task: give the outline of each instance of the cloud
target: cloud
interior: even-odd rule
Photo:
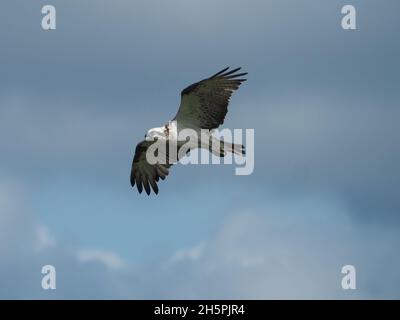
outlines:
[[[56,241],[53,235],[51,235],[47,228],[43,225],[41,224],[37,224],[35,230],[36,228],[36,239],[35,244],[37,248],[38,251],[41,251],[45,249],[53,247],[56,245]]]
[[[80,249],[77,253],[78,260],[84,263],[99,262],[111,269],[120,269],[124,267],[125,263],[119,256],[112,252],[99,250],[95,249]]]
[[[384,101],[368,99],[341,97],[336,94],[329,94],[304,92],[300,94],[294,92],[283,97],[265,95],[252,97],[238,95],[232,103],[225,126],[232,128],[255,128],[256,145],[255,174],[246,180],[252,186],[282,190],[306,190],[330,193],[344,198],[355,208],[354,212],[362,219],[384,223],[399,220],[400,205],[397,194],[400,178],[399,172],[400,154],[397,147],[400,132],[395,120],[400,117],[395,98]],[[141,112],[139,120],[136,112],[122,108],[118,110],[93,107],[91,102],[84,106],[82,101],[74,100],[60,104],[56,99],[42,99],[34,96],[23,98],[11,97],[2,99],[3,106],[0,112],[0,134],[5,137],[0,143],[0,148],[4,151],[3,167],[21,178],[28,179],[39,171],[43,176],[66,175],[87,178],[90,182],[98,178],[98,172],[102,172],[102,178],[108,180],[128,174],[129,166],[135,145],[150,125],[145,123],[154,118],[149,111]],[[223,169],[216,172],[208,170],[210,177],[224,173]],[[179,176],[182,168],[174,168],[174,174]],[[243,113],[239,110],[244,108],[253,112]],[[132,119],[141,127],[132,127]],[[66,104],[75,106],[66,108]],[[208,172],[201,172],[202,177]],[[249,88],[243,87],[243,92]]]
[[[194,261],[199,259],[202,257],[204,250],[205,244],[200,244],[198,245],[188,249],[179,250],[174,253],[171,260],[172,263],[178,263],[182,261]]]
[[[400,132],[395,119],[400,118],[400,110],[395,99],[388,99],[384,101],[362,98],[343,98],[334,93],[328,94],[303,92],[280,97],[263,96],[258,99],[248,101],[241,99],[238,104],[254,111],[240,116],[232,121],[234,127],[242,125],[255,128],[255,144],[256,150],[255,173],[250,182],[283,192],[322,192],[342,198],[355,208],[351,214],[356,214],[360,220],[378,223],[400,223],[400,201],[396,191],[400,186],[400,152],[398,147]],[[257,119],[252,114],[257,113]]]
[[[0,269],[0,299],[52,299],[57,298],[61,299],[86,298],[116,298],[120,297],[121,292],[118,288],[119,274],[112,274],[112,270],[121,268],[124,262],[115,254],[100,250],[85,250],[57,241],[50,233],[44,225],[39,222],[27,200],[27,191],[18,183],[9,181],[5,184],[0,183],[0,254],[1,258]],[[41,288],[42,267],[48,264],[55,265],[57,273],[57,291],[46,291]]]
[[[88,249],[77,246],[72,247],[53,238],[29,211],[28,203],[22,208],[17,204],[21,202],[22,190],[17,188],[13,190],[0,187],[1,252],[3,262],[0,266],[0,297],[7,299],[16,298],[32,299],[73,298],[79,299],[86,298],[96,299],[111,298],[162,298],[171,299],[184,298],[203,299],[318,298],[398,298],[400,278],[397,271],[400,266],[397,251],[400,241],[398,227],[388,228],[360,224],[351,218],[348,207],[334,199],[329,199],[313,194],[306,196],[264,196],[267,204],[261,207],[251,207],[234,210],[227,215],[213,235],[191,248],[178,250],[169,257],[150,262],[138,262],[134,265],[126,263],[116,253],[95,248]],[[57,272],[57,290],[47,292],[40,287],[41,267],[46,264],[55,265]],[[357,272],[357,291],[345,291],[341,289],[341,267],[348,264],[355,265]]]
[[[45,33],[40,27],[40,12],[35,3],[26,3],[23,10],[13,1],[7,1],[4,12],[19,12],[18,26],[10,37],[7,27],[0,31],[3,42],[3,56],[6,61],[4,75],[0,80],[3,88],[11,90],[36,91],[44,94],[68,92],[68,96],[96,96],[99,100],[110,99],[110,103],[128,96],[131,100],[142,93],[155,99],[162,97],[177,97],[168,94],[171,82],[179,88],[192,76],[194,81],[208,68],[221,68],[227,64],[242,64],[250,69],[254,85],[260,93],[270,87],[274,92],[291,88],[328,88],[335,86],[347,92],[362,88],[366,93],[378,91],[386,96],[388,92],[387,80],[396,81],[396,68],[392,67],[397,58],[400,47],[393,31],[398,27],[397,12],[400,4],[396,1],[386,1],[384,8],[373,3],[358,2],[354,4],[362,18],[358,32],[346,33],[340,27],[342,2],[338,1],[319,2],[304,0],[294,10],[291,1],[267,1],[252,0],[245,9],[240,1],[208,1],[192,3],[176,0],[163,4],[151,5],[150,1],[119,1],[119,6],[112,6],[106,1],[88,1],[85,7],[77,1],[66,2],[54,0],[54,4],[63,23],[53,33]],[[3,15],[3,25],[13,27],[15,23],[13,16]],[[375,13],[385,9],[385,19]],[[153,79],[157,79],[157,90],[153,90],[155,83]],[[393,83],[390,91],[396,91]],[[203,23],[207,15],[207,25]]]
[[[400,279],[396,272],[400,262],[396,256],[396,246],[399,242],[398,229],[390,230],[379,230],[366,226],[359,226],[350,219],[345,208],[324,202],[316,203],[313,196],[313,200],[304,198],[288,199],[286,203],[272,201],[264,209],[250,209],[230,215],[221,227],[200,251],[195,246],[196,259],[189,255],[183,255],[178,251],[179,258],[154,279],[164,285],[154,287],[157,297],[167,298],[234,299],[320,298],[324,299],[331,298],[349,299],[356,298],[396,298],[400,293],[396,288]],[[347,264],[354,264],[358,273],[358,289],[352,292],[341,289],[341,267]]]

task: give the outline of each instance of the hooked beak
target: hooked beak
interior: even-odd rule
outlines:
[[[145,141],[154,141],[158,140],[158,137],[157,136],[151,137],[146,134],[145,137]]]

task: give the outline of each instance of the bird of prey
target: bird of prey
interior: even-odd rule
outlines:
[[[191,129],[198,133],[198,138],[202,129],[207,129],[211,131],[223,124],[227,111],[229,100],[234,90],[238,89],[242,82],[246,81],[243,77],[248,73],[237,73],[242,68],[237,68],[230,71],[228,67],[210,77],[190,85],[181,92],[181,100],[179,109],[175,117],[162,127],[150,129],[145,136],[145,140],[137,144],[132,164],[130,179],[133,188],[135,183],[140,194],[144,189],[149,196],[152,188],[156,195],[159,191],[157,183],[161,177],[162,181],[169,173],[169,168],[176,162],[180,160],[175,156],[176,161],[170,161],[170,155],[167,155],[167,162],[151,164],[146,160],[146,152],[151,145],[158,139],[164,139],[167,143],[178,136],[180,131],[186,129]],[[205,148],[214,154],[222,157],[228,153],[226,152],[244,155],[244,146],[236,144],[224,144],[210,133],[209,138],[218,148],[210,148],[209,144],[204,145],[199,141],[191,147],[196,148]],[[177,151],[182,145],[186,141],[177,141]]]

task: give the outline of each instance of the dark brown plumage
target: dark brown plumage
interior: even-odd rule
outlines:
[[[173,165],[168,163],[166,164],[155,164],[153,165],[147,162],[146,158],[146,154],[148,147],[154,142],[148,141],[142,141],[136,146],[134,160],[133,158],[130,178],[131,186],[134,187],[135,183],[140,194],[143,192],[143,187],[148,195],[151,193],[150,186],[153,190],[157,195],[159,190],[157,184],[160,178],[164,180],[169,173],[169,168]]]
[[[226,71],[230,68],[226,68],[208,78],[193,84],[184,89],[181,93],[181,104],[177,114],[174,119],[183,124],[189,121],[191,125],[195,125],[203,129],[214,129],[223,124],[227,111],[229,100],[234,90],[237,90],[242,82],[247,80],[239,77],[247,75],[247,73],[235,73],[242,68],[237,68],[230,71]]]

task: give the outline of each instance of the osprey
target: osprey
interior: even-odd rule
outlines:
[[[140,194],[144,188],[148,196],[151,191],[150,186],[157,195],[159,190],[157,184],[160,178],[164,180],[169,173],[169,168],[180,159],[175,155],[176,161],[171,161],[170,157],[167,153],[167,162],[151,164],[146,160],[146,153],[149,147],[159,139],[161,139],[167,143],[176,141],[178,152],[180,148],[187,140],[181,141],[177,140],[179,133],[185,129],[193,129],[200,138],[202,129],[214,130],[223,124],[227,111],[229,100],[234,90],[237,90],[242,82],[247,80],[239,77],[245,76],[248,73],[236,73],[242,68],[237,68],[231,71],[228,67],[208,78],[195,83],[184,89],[181,93],[181,101],[179,109],[175,117],[162,127],[150,129],[145,136],[145,140],[137,144],[132,164],[130,179],[133,188],[135,183]],[[212,135],[210,131],[208,137],[212,144],[211,148],[209,143],[205,144],[201,141],[197,141],[188,149],[201,148],[205,148],[214,154],[223,157],[228,152],[241,155],[244,155],[244,146],[236,144],[225,144]]]

